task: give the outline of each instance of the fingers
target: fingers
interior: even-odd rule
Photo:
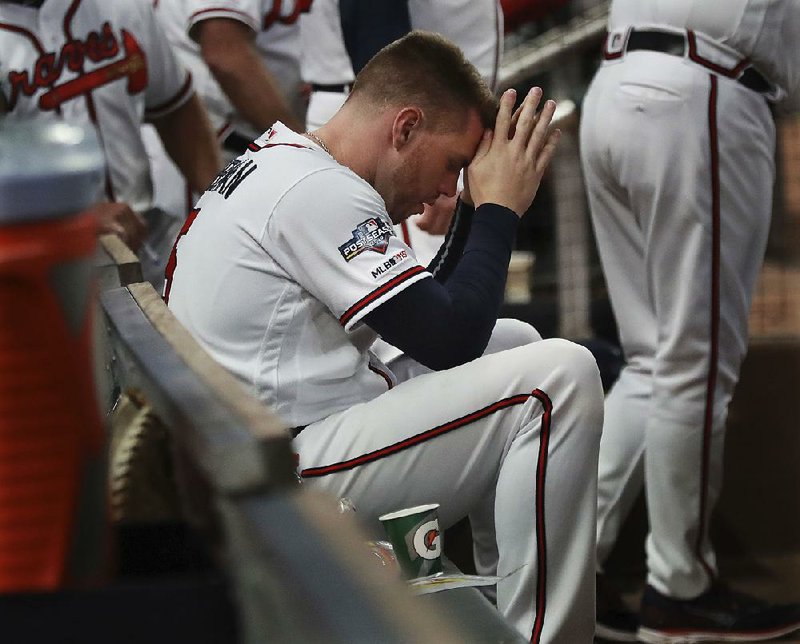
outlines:
[[[501,97],[500,104],[496,118],[495,131],[500,134],[500,140],[508,136],[510,129],[513,109],[516,99],[516,92],[513,88],[505,91]]]
[[[535,127],[540,119],[537,118],[536,110],[542,97],[542,90],[538,87],[533,87],[529,91],[522,103],[514,134],[514,141],[521,146],[526,146]]]
[[[540,177],[545,171],[554,155],[559,140],[561,136],[561,130],[557,129],[550,132],[544,145],[535,160],[535,170]]]
[[[539,115],[527,144],[527,153],[529,157],[535,160],[540,153],[543,147],[549,139],[551,123],[555,112],[556,106],[556,102],[548,99],[545,103]]]
[[[515,134],[516,128],[522,109],[523,105],[519,105],[515,110],[512,116],[508,137],[509,139],[513,138]]]

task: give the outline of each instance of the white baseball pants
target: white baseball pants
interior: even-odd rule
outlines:
[[[360,519],[378,535],[382,532],[377,516],[392,510],[432,502],[440,503],[440,522],[443,530],[469,515],[479,573],[505,575],[522,566],[520,571],[497,584],[497,608],[531,642],[591,643],[594,632],[594,601],[596,469],[602,418],[602,389],[595,360],[585,348],[560,339],[535,342],[483,357],[453,369],[411,377],[377,398],[309,425],[294,441],[304,482],[327,491],[335,497],[348,496],[354,501]]]
[[[715,556],[708,538],[708,522],[721,485],[724,426],[729,403],[747,345],[747,324],[752,292],[763,257],[770,222],[774,173],[774,126],[764,97],[679,56],[635,50],[618,62],[606,63],[598,72],[585,98],[581,128],[582,159],[596,238],[627,363],[607,399],[599,468],[598,559],[602,565],[616,539],[620,528],[644,481],[650,525],[647,542],[648,582],[662,593],[679,598],[695,597],[707,588],[716,572]]]

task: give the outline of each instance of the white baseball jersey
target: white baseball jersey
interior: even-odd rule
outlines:
[[[497,606],[504,616],[531,642],[589,642],[594,629],[594,516],[596,508],[596,462],[602,414],[602,391],[596,364],[589,351],[562,340],[542,340],[530,326],[517,321],[498,321],[484,357],[452,369],[417,376],[426,370],[406,356],[397,360],[403,383],[368,351],[377,334],[362,323],[365,315],[414,283],[431,278],[393,231],[381,197],[372,187],[309,140],[277,123],[228,166],[202,197],[175,245],[168,306],[201,344],[299,432],[293,443],[304,483],[353,500],[364,523],[377,532],[381,513],[430,501],[439,503],[443,529],[470,515],[479,572],[506,577],[497,585]]]
[[[502,58],[504,29],[502,9],[498,0],[408,0],[409,11],[412,29],[419,29],[439,33],[448,38],[461,48],[465,56],[477,69],[489,87],[495,89],[499,66]]]
[[[65,120],[74,123],[92,124],[97,130],[108,163],[104,198],[128,203],[135,210],[146,210],[150,205],[152,194],[148,161],[140,135],[140,125],[146,119],[160,116],[180,106],[192,93],[191,77],[177,61],[155,17],[149,0],[48,0],[38,9],[0,2],[0,58],[3,62],[3,75],[0,84],[8,109],[7,119]]]
[[[302,12],[307,10],[310,2],[306,0],[170,0],[158,4],[158,15],[168,36],[184,63],[192,72],[197,90],[208,110],[214,126],[217,131],[231,129],[256,136],[252,126],[238,116],[234,108],[203,60],[199,46],[190,36],[192,29],[202,21],[212,18],[225,18],[239,21],[251,29],[256,35],[256,45],[266,66],[275,77],[289,104],[298,107],[300,99],[300,37],[297,22]]]
[[[168,293],[170,308],[214,357],[246,383],[290,425],[304,425],[377,396],[394,383],[391,372],[366,352],[377,334],[357,324],[368,311],[429,274],[416,261],[411,251],[395,236],[382,199],[368,183],[315,147],[309,140],[278,123],[257,140],[255,147],[234,161],[198,202],[192,225],[177,245],[176,263]],[[308,207],[308,201],[326,203],[326,208]],[[216,297],[197,298],[198,288]],[[214,216],[203,216],[207,207]]]
[[[503,14],[498,0],[408,0],[410,28],[441,33],[460,47],[469,61],[476,67],[490,88],[494,89],[503,50]],[[348,85],[354,81],[353,68],[345,44],[337,0],[316,0],[309,14],[303,16],[300,22],[302,43],[301,72],[303,79],[308,83],[324,85]],[[314,91],[311,96],[306,119],[307,130],[315,130],[329,120],[346,100],[347,92]]]
[[[345,47],[340,18],[338,0],[315,0],[309,12],[301,17],[300,22],[301,44],[301,76],[305,82],[319,84],[351,84],[355,77],[351,62]]]
[[[708,587],[716,573],[715,555],[709,539],[709,519],[721,486],[723,440],[727,410],[747,345],[747,317],[769,230],[775,169],[775,127],[766,98],[791,91],[800,70],[796,53],[800,23],[800,5],[794,0],[735,0],[719,3],[685,0],[613,0],[603,62],[585,96],[581,129],[581,155],[598,247],[627,363],[607,399],[599,469],[598,560],[601,565],[611,550],[624,519],[644,482],[650,519],[650,534],[647,540],[648,583],[660,593],[679,598],[696,597]],[[778,91],[759,93],[736,78],[752,62]],[[666,38],[674,42],[669,51],[656,50]]]

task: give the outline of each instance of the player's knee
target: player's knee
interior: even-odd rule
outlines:
[[[494,353],[527,345],[536,342],[541,341],[542,337],[536,329],[528,323],[514,319],[501,318],[497,320],[488,345],[485,354]]]
[[[595,357],[586,347],[564,339],[552,339],[541,341],[548,345],[557,362],[557,368],[562,370],[564,378],[573,388],[582,408],[586,410],[588,415],[602,417],[604,395],[598,366]]]

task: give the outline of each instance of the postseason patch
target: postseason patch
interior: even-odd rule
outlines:
[[[372,217],[359,224],[352,232],[352,237],[345,243],[337,248],[347,263],[363,252],[369,250],[382,254],[386,252],[389,238],[394,235],[393,228],[379,217]]]

